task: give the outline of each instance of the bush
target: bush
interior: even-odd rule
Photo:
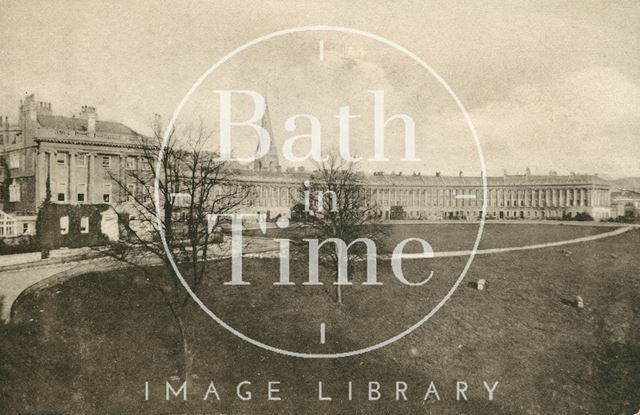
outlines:
[[[40,246],[37,239],[30,235],[23,235],[23,236],[8,238],[4,238],[0,239],[0,255],[18,254],[21,253],[36,252],[40,250]]]
[[[594,220],[592,216],[589,214],[585,212],[581,212],[577,214],[576,215],[573,219],[573,220],[580,221],[592,221]]]

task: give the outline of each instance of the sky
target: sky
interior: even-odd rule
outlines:
[[[429,64],[449,85],[468,112],[478,132],[488,174],[521,173],[528,167],[535,173],[595,173],[611,177],[640,176],[640,2],[634,1],[367,1],[296,2],[292,1],[129,2],[57,1],[47,8],[39,1],[4,1],[0,18],[0,112],[16,121],[19,102],[27,93],[35,93],[38,100],[51,102],[55,114],[71,115],[87,104],[97,107],[100,119],[116,120],[146,134],[156,112],[168,120],[193,83],[219,59],[242,44],[270,32],[306,25],[332,25],[358,29],[380,35],[408,49]],[[295,133],[286,131],[285,120],[295,114],[312,113],[322,121],[323,148],[335,148],[338,133],[335,115],[339,107],[347,104],[358,117],[351,132],[353,152],[366,158],[372,153],[372,112],[370,88],[384,90],[387,116],[403,112],[415,119],[418,162],[401,162],[403,131],[396,123],[387,129],[389,163],[366,163],[367,170],[417,171],[476,175],[480,172],[479,152],[461,113],[442,85],[407,57],[388,47],[356,35],[314,32],[287,36],[263,43],[236,56],[202,84],[184,112],[185,124],[199,116],[213,132],[217,127],[215,89],[252,89],[267,95],[277,149],[290,137],[309,129],[301,120]],[[238,152],[255,146],[256,140],[246,131],[238,134]],[[247,111],[252,105],[239,99],[234,108]],[[319,61],[319,41],[324,41],[323,60]],[[295,147],[304,154],[304,142]]]

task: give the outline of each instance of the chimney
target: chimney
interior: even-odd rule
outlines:
[[[461,169],[459,172],[459,177],[463,177],[463,172]]]
[[[87,129],[88,135],[92,137],[95,136],[96,128],[96,116],[95,112],[90,114],[89,113],[87,120]]]
[[[531,175],[531,171],[530,168],[527,167],[526,170],[525,174],[527,175],[525,176],[529,176]]]
[[[163,134],[162,118],[161,117],[158,113],[154,113],[154,118],[152,127],[154,132],[157,136],[162,136]]]
[[[81,108],[80,117],[82,119],[87,119],[87,132],[90,137],[95,136],[96,128],[97,112],[95,107],[85,105]]]
[[[503,176],[505,176],[506,178],[507,174],[507,169],[503,169]]]
[[[24,113],[24,118],[27,118],[34,122],[37,118],[38,104],[35,100],[34,94],[30,94],[25,97],[22,105],[22,109],[21,114]]]

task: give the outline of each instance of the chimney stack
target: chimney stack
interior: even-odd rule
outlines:
[[[154,132],[157,136],[162,136],[163,132],[162,120],[161,116],[157,113],[154,113],[154,118],[152,127]]]
[[[95,137],[97,116],[97,112],[95,107],[84,105],[81,109],[79,118],[87,120],[87,132],[90,137]]]
[[[87,131],[88,133],[91,137],[95,136],[96,128],[96,113],[94,112],[89,114],[88,113],[87,122]]]

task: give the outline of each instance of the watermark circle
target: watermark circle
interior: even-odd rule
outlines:
[[[162,243],[172,268],[187,292],[203,311],[224,328],[236,336],[256,346],[269,351],[293,357],[316,359],[324,359],[348,357],[363,354],[389,345],[401,339],[421,326],[433,316],[450,298],[462,282],[474,259],[481,240],[486,218],[487,198],[488,194],[487,185],[486,165],[478,134],[472,121],[463,104],[449,85],[432,67],[415,54],[397,43],[378,35],[358,29],[336,26],[318,25],[296,27],[273,32],[259,37],[244,44],[230,52],[219,60],[199,77],[182,99],[174,112],[164,133],[156,165],[154,184],[154,197],[156,206],[157,224]],[[206,306],[192,289],[182,275],[167,244],[166,237],[163,231],[162,216],[160,209],[160,191],[159,184],[161,169],[161,162],[164,156],[165,149],[178,117],[191,96],[209,76],[230,59],[244,50],[268,40],[300,32],[335,32],[351,34],[366,37],[388,46],[406,55],[422,67],[443,86],[463,115],[474,141],[481,165],[483,194],[482,213],[478,231],[468,259],[460,275],[447,293],[437,305],[426,315],[420,320],[402,332],[388,339],[370,346],[345,352],[331,353],[308,353],[292,351],[272,346],[245,335],[225,322]]]

